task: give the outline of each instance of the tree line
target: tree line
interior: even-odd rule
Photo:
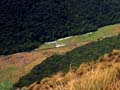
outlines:
[[[89,32],[95,31],[100,27],[111,24],[119,23],[120,21],[120,0],[0,0],[0,54],[10,54],[18,52],[29,51],[30,51],[42,44],[42,43],[55,40],[59,38],[86,33]]]

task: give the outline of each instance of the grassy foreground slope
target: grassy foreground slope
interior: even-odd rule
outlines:
[[[77,67],[84,62],[89,62],[87,61],[95,60],[100,57],[104,55],[106,53],[110,52],[114,49],[120,49],[120,34],[119,36],[111,37],[112,38],[107,38],[103,40],[96,42],[90,43],[88,44],[75,49],[73,51],[69,52],[64,55],[56,55],[49,58],[43,62],[39,65],[35,66],[31,71],[31,72],[21,78],[14,86],[14,88],[16,87],[20,87],[29,85],[34,82],[39,80],[40,81],[45,77],[47,77],[56,73],[60,71],[65,71],[65,72],[69,70],[70,64],[73,67]]]
[[[72,69],[67,73],[66,74],[61,72],[56,75],[54,75],[50,77],[45,78],[40,82],[42,83],[36,83],[36,82],[32,84],[28,87],[23,87],[22,90],[120,90],[120,57],[120,50],[112,50],[114,51],[108,54],[105,54],[104,57],[101,58],[96,61],[92,61],[88,63],[84,63],[80,65],[81,66],[77,69]]]

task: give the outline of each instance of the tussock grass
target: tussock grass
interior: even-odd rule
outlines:
[[[69,74],[67,74],[64,78],[64,80],[62,80],[58,83],[54,83],[56,84],[52,86],[54,87],[48,86],[49,89],[48,90],[120,90],[120,81],[118,77],[119,76],[119,72],[117,68],[111,67],[109,68],[103,69],[103,70],[99,68],[98,68],[95,70],[93,69],[82,76],[77,75],[77,73],[69,72]],[[69,81],[68,79],[69,77]],[[41,88],[40,90],[42,90]],[[46,90],[48,89],[44,89]]]
[[[78,69],[74,69],[70,68],[70,71],[67,73],[66,74],[61,72],[57,73],[57,74],[50,77],[45,78],[40,82],[38,83],[36,82],[32,84],[28,87],[25,87],[21,90],[120,90],[120,56],[120,51],[118,50],[113,50],[113,52],[108,54],[105,54],[104,57],[96,61],[81,64],[79,68]],[[24,89],[25,88],[27,89]]]

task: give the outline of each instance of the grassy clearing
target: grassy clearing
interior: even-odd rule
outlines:
[[[87,42],[93,42],[99,40],[97,39],[102,39],[107,37],[111,37],[119,34],[120,32],[120,24],[116,24],[116,25],[105,26],[105,27],[100,28],[95,32],[93,32],[89,34],[89,33],[81,35],[73,36],[69,38],[66,38],[65,40],[65,38],[57,40],[57,42],[56,40],[57,44],[64,44],[66,46],[79,44]],[[41,49],[52,48],[56,46],[56,43],[55,42],[48,44],[44,44],[39,47],[38,49]]]
[[[107,37],[111,37],[119,34],[117,33],[120,32],[120,30],[117,30],[120,28],[120,24],[118,24],[116,25],[106,26],[99,29],[97,30],[99,31],[94,32],[87,36],[86,35],[86,34],[80,36],[76,36],[77,40],[80,42],[89,42],[98,41],[96,40],[101,39]]]
[[[12,66],[8,66],[10,67],[7,67],[3,69],[0,70],[0,90],[9,90],[12,86],[14,82],[13,81],[14,75],[16,71],[16,68]]]
[[[11,79],[11,78],[14,74],[14,73],[16,70],[16,68],[11,66],[9,67],[7,67],[1,70],[0,71],[0,76],[1,80],[0,80],[1,82],[4,78],[4,81],[6,79],[7,80]]]
[[[10,90],[10,88],[11,88],[13,83],[12,83],[8,81],[3,81],[5,82],[1,82],[0,85],[0,90]]]

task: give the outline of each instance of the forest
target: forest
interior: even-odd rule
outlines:
[[[57,73],[58,72],[65,72],[65,73],[69,71],[70,67],[70,64],[72,68],[78,68],[80,64],[87,62],[90,62],[96,60],[100,60],[100,59],[105,53],[109,53],[114,49],[120,49],[120,34],[119,36],[111,37],[112,38],[107,38],[103,40],[97,42],[93,42],[88,44],[75,49],[73,51],[69,52],[64,55],[55,55],[51,57],[50,57],[44,61],[39,65],[35,66],[27,75],[25,75],[19,79],[19,81],[15,84],[14,84],[13,88],[21,87],[30,85],[31,84],[34,82],[38,81],[38,84],[43,78],[48,77],[49,77]]]
[[[30,51],[34,49],[40,45],[45,42],[56,40],[56,39],[73,35],[83,34],[84,33],[96,31],[98,28],[103,26],[118,23],[120,23],[120,0],[0,0],[0,54],[3,55],[9,54],[26,51]]]

